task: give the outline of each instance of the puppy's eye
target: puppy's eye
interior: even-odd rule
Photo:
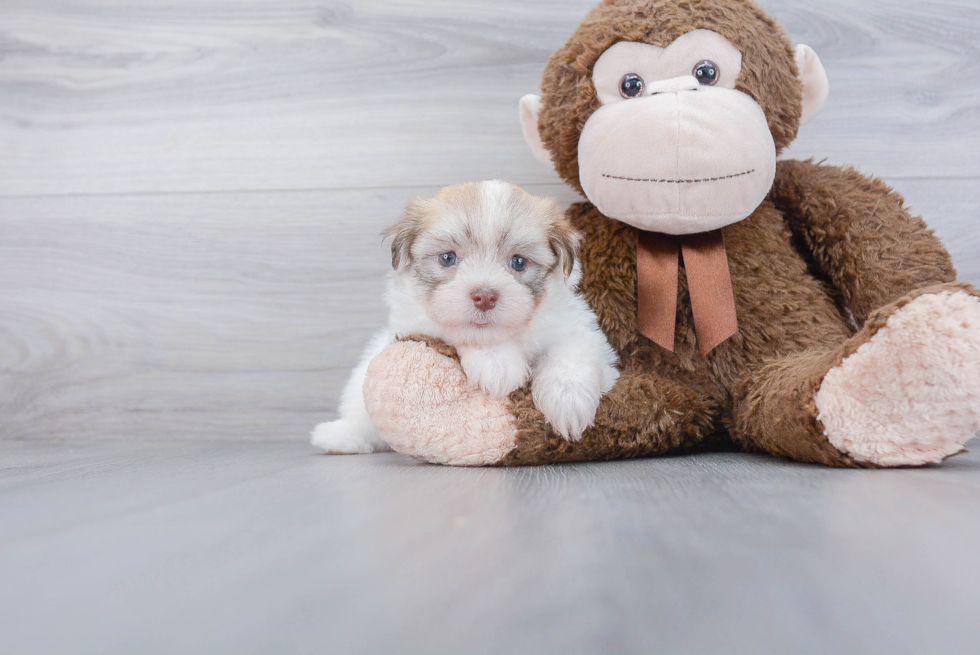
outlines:
[[[443,254],[439,258],[440,264],[444,267],[449,268],[455,265],[458,261],[457,256],[454,252],[448,252]]]
[[[720,78],[720,70],[716,64],[709,60],[704,60],[696,65],[692,72],[702,86],[713,86],[717,84]]]
[[[643,92],[645,88],[644,80],[638,75],[634,74],[627,74],[622,79],[620,83],[620,93],[624,98],[629,99],[639,97]]]
[[[515,255],[511,260],[510,267],[514,270],[518,272],[523,272],[527,267],[527,260],[519,255]]]

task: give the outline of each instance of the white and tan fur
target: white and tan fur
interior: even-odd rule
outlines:
[[[517,186],[497,181],[448,186],[432,198],[415,200],[387,234],[392,240],[393,269],[388,282],[389,326],[373,338],[343,391],[338,420],[316,426],[310,442],[331,454],[369,453],[390,449],[372,425],[363,401],[363,387],[369,363],[399,336],[420,334],[436,337],[455,347],[469,383],[496,397],[505,396],[530,381],[534,404],[562,437],[575,441],[593,423],[599,402],[618,377],[616,356],[598,325],[595,316],[575,288],[582,274],[574,256],[579,239],[554,199],[533,196]]]

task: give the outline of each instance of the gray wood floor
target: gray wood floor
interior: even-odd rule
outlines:
[[[4,537],[0,569],[0,650],[5,653],[660,653],[977,653],[980,524],[980,455],[962,456],[937,469],[889,471],[844,471],[777,462],[766,457],[724,454],[537,469],[456,469],[421,465],[394,454],[327,459],[285,442],[83,442],[65,443],[1,442],[0,517]]]
[[[304,440],[311,425],[331,417],[345,374],[384,315],[380,295],[387,260],[379,235],[410,197],[453,182],[500,177],[571,203],[575,196],[530,156],[520,136],[515,103],[537,89],[545,60],[568,36],[594,0],[127,0],[4,0],[0,5],[0,604],[0,652],[692,652],[980,652],[975,609],[980,601],[980,458],[972,454],[927,471],[835,472],[747,456],[724,455],[512,471],[460,471],[418,465],[395,455],[339,459],[314,456]],[[817,49],[832,80],[831,102],[786,155],[858,166],[891,182],[945,239],[964,278],[980,285],[980,8],[975,1],[770,0],[763,2],[796,39]]]

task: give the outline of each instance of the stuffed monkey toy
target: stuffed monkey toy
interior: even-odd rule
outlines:
[[[407,335],[372,361],[365,387],[365,402],[379,431],[395,450],[429,462],[456,465],[524,465],[640,457],[730,445],[798,461],[841,467],[894,467],[933,464],[959,453],[980,428],[980,293],[958,281],[949,254],[921,219],[906,212],[903,199],[883,183],[850,169],[776,158],[803,125],[820,111],[828,95],[827,74],[809,46],[793,47],[785,31],[750,0],[605,0],[586,17],[568,43],[553,55],[544,73],[541,97],[527,96],[520,102],[524,134],[535,154],[589,200],[567,210],[583,236],[581,289],[620,358],[621,378],[600,404],[594,426],[576,443],[552,432],[524,388],[505,398],[491,398],[468,385],[452,349],[422,336]]]

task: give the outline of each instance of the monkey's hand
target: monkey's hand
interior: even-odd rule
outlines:
[[[425,337],[410,337],[388,347],[370,363],[364,387],[364,397],[367,409],[377,430],[395,451],[427,462],[463,466],[482,466],[500,463],[515,447],[517,435],[509,399],[489,394],[468,381],[455,350],[440,341]]]

